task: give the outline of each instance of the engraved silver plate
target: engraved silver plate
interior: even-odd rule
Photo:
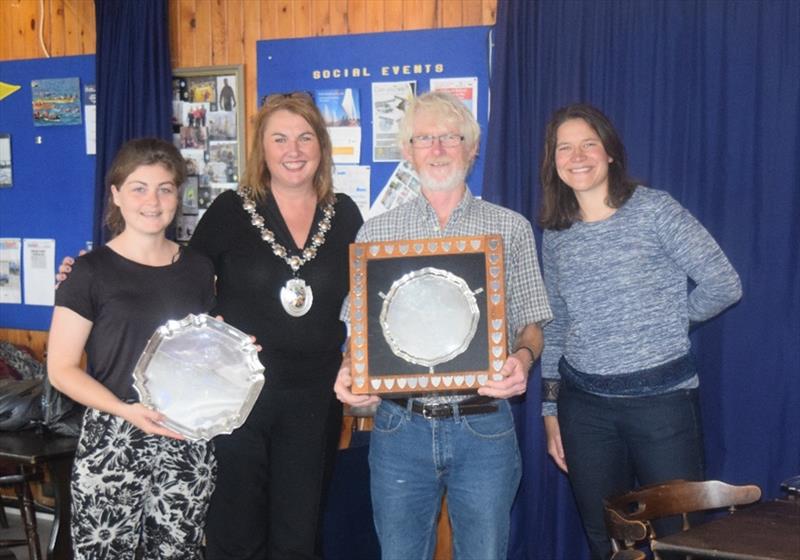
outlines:
[[[451,360],[466,350],[475,335],[480,317],[480,313],[475,297],[482,289],[473,292],[462,278],[447,271],[431,267],[427,267],[407,273],[393,283],[387,295],[380,294],[384,299],[380,317],[380,322],[385,340],[395,355],[409,362],[429,367],[432,373],[434,365]]]
[[[162,413],[166,418],[163,424],[193,441],[208,440],[219,434],[228,434],[243,424],[252,409],[264,384],[264,367],[258,360],[256,347],[247,335],[227,324],[206,315],[190,315],[179,321],[171,321],[155,330],[133,371],[134,385],[142,403]]]

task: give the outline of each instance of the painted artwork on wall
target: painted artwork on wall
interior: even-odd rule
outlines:
[[[82,124],[80,82],[79,78],[65,78],[61,79],[40,79],[31,81],[33,118],[35,126],[57,126],[78,125]]]

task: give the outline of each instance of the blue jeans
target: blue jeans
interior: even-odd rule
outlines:
[[[423,560],[432,558],[435,546],[436,528],[442,497],[446,493],[453,538],[453,551],[455,559],[498,560],[507,558],[510,511],[521,478],[521,462],[511,410],[507,400],[496,401],[500,408],[497,412],[431,420],[385,399],[376,411],[369,452],[371,488],[375,524],[384,560]]]
[[[562,381],[558,402],[558,417],[570,481],[590,544],[593,559],[607,558],[611,549],[605,528],[603,512],[603,498],[632,490],[637,485],[647,485],[673,479],[702,480],[704,472],[704,457],[697,389],[679,390],[655,396],[631,397],[603,397],[584,392]],[[660,533],[672,532],[672,527],[662,525]]]

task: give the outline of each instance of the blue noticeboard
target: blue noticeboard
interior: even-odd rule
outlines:
[[[360,165],[371,165],[371,198],[373,202],[399,162],[373,162],[372,128],[372,83],[415,80],[417,94],[429,91],[431,79],[477,77],[477,119],[481,127],[482,137],[479,154],[468,181],[473,194],[480,195],[483,166],[481,154],[485,153],[485,136],[487,131],[489,99],[489,43],[490,27],[466,27],[434,30],[409,31],[296,39],[258,41],[257,46],[258,76],[257,84],[259,100],[270,94],[304,90],[313,94],[321,90],[355,88],[358,92],[362,128]]]
[[[79,77],[81,94],[85,85],[95,83],[95,55],[0,62],[0,82],[21,86],[19,90],[0,100],[0,133],[10,133],[13,173],[13,187],[0,189],[0,237],[56,239],[56,263],[66,255],[74,255],[92,239],[94,196],[95,157],[86,154],[85,129],[83,125],[57,126],[34,126],[31,80]],[[49,306],[14,304],[0,304],[0,327],[33,330],[47,330],[53,309]],[[21,274],[24,283],[24,267]]]

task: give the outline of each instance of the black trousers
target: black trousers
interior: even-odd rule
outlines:
[[[333,379],[296,389],[273,388],[267,383],[245,424],[232,434],[215,438],[218,473],[216,489],[212,496],[207,519],[207,560],[268,560],[318,558],[316,550],[323,500],[339,439],[342,409],[332,390]]]

